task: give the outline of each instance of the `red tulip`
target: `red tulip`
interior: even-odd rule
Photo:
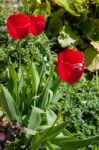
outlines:
[[[31,21],[31,33],[36,36],[40,34],[44,31],[46,23],[46,21],[43,16],[29,16],[29,17]]]
[[[73,84],[77,82],[80,78],[82,75],[84,71],[85,61],[83,53],[79,51],[76,51],[72,49],[66,49],[58,55],[58,59],[57,66],[59,75],[61,80],[62,80],[68,83],[69,84]]]
[[[31,22],[29,18],[27,18],[29,17],[23,14],[14,14],[10,16],[9,16],[7,20],[7,24],[6,22],[8,32],[13,39],[22,39],[26,37],[30,32],[30,28]]]

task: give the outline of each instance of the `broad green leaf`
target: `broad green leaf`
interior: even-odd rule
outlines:
[[[85,50],[84,53],[86,61],[86,66],[89,71],[93,72],[99,69],[99,52],[95,51],[95,49],[91,48],[89,48]]]
[[[35,135],[35,138],[32,142],[32,148],[35,148],[33,149],[37,148],[37,150],[40,146],[40,144],[44,142],[44,143],[49,140],[55,137],[62,132],[62,131],[65,127],[65,123],[62,123],[62,124],[55,126],[51,126],[53,127],[47,128],[47,129],[42,132],[44,133],[38,134],[37,133],[37,138]]]
[[[99,53],[99,41],[93,41],[89,44],[93,45],[93,46]]]
[[[52,35],[54,35],[59,34],[57,33],[61,30],[63,22],[62,23],[62,18],[65,12],[65,10],[64,9],[60,9],[52,13],[51,18],[49,22],[47,30],[47,34]]]
[[[18,89],[18,79],[17,74],[14,68],[13,69],[13,65],[10,63],[8,67],[8,88],[11,94],[15,100],[18,106],[19,106],[19,102],[18,93],[17,87]]]
[[[59,89],[61,81],[59,77],[57,77],[53,82],[52,87],[53,95],[53,99],[52,97],[51,103],[56,104],[62,96],[62,91]]]
[[[48,110],[46,111],[47,121],[48,125],[52,126],[55,121],[57,116],[56,115],[52,110]]]
[[[29,121],[28,126],[27,128],[35,130],[37,130],[40,125],[40,124],[42,120],[41,114],[46,113],[44,111],[36,107],[32,107],[32,109],[29,119],[28,123]]]
[[[59,138],[57,138],[54,140],[52,140],[52,143],[57,145],[61,147],[62,150],[67,150],[65,149],[70,150],[76,150],[80,148],[82,148],[86,146],[90,145],[99,141],[99,136],[93,136],[95,137],[91,137],[86,139],[81,140],[77,139],[72,138],[74,139],[68,139],[67,137],[65,138],[60,139],[62,138],[57,139]]]
[[[70,0],[55,0],[55,3],[59,5],[60,6],[64,7],[66,11],[67,11],[72,14],[72,15],[77,16],[77,13],[71,8],[71,4]]]
[[[31,78],[32,89],[34,93],[36,93],[38,89],[40,79],[37,71],[34,63],[30,63],[29,61],[28,68],[29,66],[28,70],[30,74]]]
[[[43,134],[41,136],[43,140],[47,140],[55,137],[62,132],[62,131],[65,127],[65,123],[60,124],[55,126],[53,126],[45,130]]]
[[[62,27],[62,20],[58,17],[54,16],[56,17],[51,18],[51,19],[48,26],[47,30],[47,34],[52,35],[54,35],[58,34],[58,33]]]
[[[53,79],[52,88],[53,93],[56,93],[60,86],[61,81],[59,77],[57,77],[54,81]]]
[[[83,3],[83,0],[75,0],[76,3],[81,4]]]
[[[39,99],[38,100],[38,107],[43,108],[44,109],[49,103],[49,93],[50,95],[49,91],[52,83],[53,75],[52,77],[53,69],[51,69],[50,74],[47,81],[44,89]],[[53,67],[52,66],[52,68],[53,68]]]
[[[31,135],[35,135],[37,132],[34,130],[28,128],[24,128],[23,131],[24,132],[27,134]]]
[[[55,16],[54,17],[62,18],[65,12],[66,11],[62,8],[58,9],[58,10],[53,12],[51,16],[51,17]]]
[[[17,120],[19,122],[21,122],[19,111],[17,107],[17,105],[14,100],[13,98],[7,89],[2,85],[1,88],[0,96],[0,100],[1,106],[7,115],[10,120],[12,121]]]
[[[46,142],[46,143],[48,150],[56,150],[54,145],[49,141]]]

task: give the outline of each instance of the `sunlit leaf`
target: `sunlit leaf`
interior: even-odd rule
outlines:
[[[60,6],[64,7],[66,11],[67,11],[73,15],[77,15],[77,14],[71,7],[70,8],[71,4],[70,0],[55,0],[55,3],[59,5]]]
[[[57,116],[56,115],[52,110],[47,110],[46,112],[48,125],[51,125],[49,126],[53,125],[53,124],[55,121]]]
[[[96,50],[95,52],[95,49],[89,48],[85,50],[84,53],[86,61],[86,67],[89,71],[93,72],[99,69],[99,54]]]
[[[38,108],[34,107],[32,107],[32,109],[29,120],[28,123],[29,121],[28,126],[29,129],[37,130],[40,124],[42,119],[41,114],[45,113],[44,112],[44,111]]]
[[[99,51],[99,41],[93,41],[92,40],[91,45],[93,45],[94,48],[98,51]]]

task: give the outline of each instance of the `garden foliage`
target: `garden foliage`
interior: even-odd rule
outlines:
[[[0,13],[0,81],[0,132],[0,143],[1,149],[14,150],[19,149],[40,150],[38,149],[55,150],[71,150],[85,149],[98,150],[99,132],[99,121],[98,117],[99,113],[98,108],[99,88],[98,86],[99,80],[98,76],[99,62],[99,0],[54,0],[50,1],[46,0],[45,1],[39,0],[26,0],[20,1],[18,0],[13,7],[3,1],[0,5],[1,8]],[[8,12],[7,8],[10,8]],[[97,145],[91,145],[95,143]]]

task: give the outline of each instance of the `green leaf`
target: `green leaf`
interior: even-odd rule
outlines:
[[[2,85],[1,88],[0,96],[0,100],[1,106],[7,115],[10,120],[12,121],[17,120],[17,122],[21,122],[19,111],[17,107],[17,105],[14,100],[13,98],[7,89]]]
[[[62,124],[55,126],[53,126],[44,130],[43,133],[39,134],[36,135],[33,140],[31,144],[32,144],[32,150],[34,148],[35,149],[36,148],[37,150],[40,146],[40,144],[44,142],[44,143],[49,140],[55,137],[62,132],[62,131],[65,127],[65,123],[62,123]]]
[[[89,71],[93,72],[99,69],[99,52],[96,51],[96,50],[92,48],[89,48],[85,50],[84,53],[86,61],[86,66]]]
[[[49,126],[52,126],[55,121],[57,116],[56,115],[52,110],[47,110],[46,113],[47,118],[47,122]]]
[[[13,66],[14,65],[10,63],[8,67],[8,89],[15,100],[18,106],[19,106],[18,92],[17,87],[18,89],[18,78],[15,70]]]
[[[42,109],[46,108],[49,103],[50,98],[49,94],[50,96],[50,89],[52,82],[53,76],[52,78],[53,68],[52,66],[52,70],[51,68],[50,74],[47,81],[44,89],[39,99],[38,100],[38,107],[42,108]]]
[[[47,141],[46,144],[48,148],[48,150],[56,150],[54,145],[49,141]]]
[[[28,68],[29,66],[28,70],[31,76],[31,81],[33,93],[36,93],[37,92],[40,80],[38,73],[35,67],[35,64],[34,63],[30,63],[29,61]]]
[[[59,89],[61,81],[59,77],[57,77],[53,82],[52,87],[53,95],[53,99],[52,97],[51,103],[56,104],[62,96],[62,91]]]
[[[79,16],[78,15],[71,7],[71,1],[69,0],[55,0],[56,1],[54,2],[60,6],[64,7],[66,11],[68,11],[70,13],[75,16]]]
[[[99,41],[93,41],[89,44],[93,45],[93,46],[99,53]]]
[[[62,132],[62,131],[65,127],[65,123],[60,124],[55,126],[53,126],[45,130],[43,134],[41,136],[42,139],[45,140],[51,139],[55,137]]]
[[[34,130],[28,128],[24,128],[24,130],[23,131],[27,134],[31,135],[35,135],[37,132]]]
[[[51,18],[51,19],[48,26],[47,30],[47,34],[50,35],[54,35],[58,34],[58,33],[62,27],[62,20],[58,17],[54,16],[56,17]]]
[[[62,138],[64,137],[58,139],[57,137],[56,139],[52,141],[52,143],[60,146],[62,150],[67,150],[65,149],[70,150],[78,150],[76,149],[82,148],[91,144],[95,143],[99,141],[99,136],[93,136],[95,137],[91,137],[86,139],[81,140],[77,139],[73,139],[75,138],[69,140],[66,136],[66,138]]]
[[[32,107],[32,109],[29,119],[28,123],[29,121],[28,126],[27,128],[35,130],[37,130],[41,123],[42,119],[41,114],[46,113],[44,111],[36,107]]]

